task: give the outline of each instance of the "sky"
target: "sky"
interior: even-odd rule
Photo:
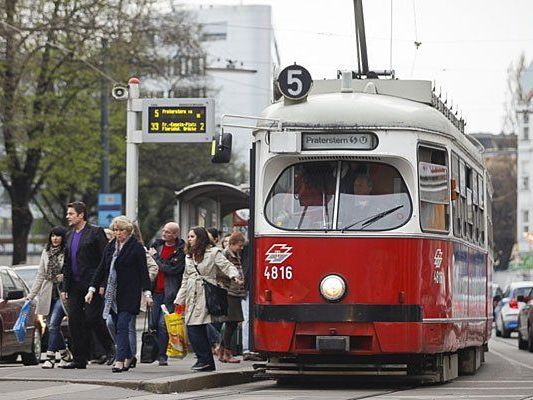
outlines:
[[[369,68],[377,70],[394,69],[398,79],[419,79],[435,81],[437,89],[461,112],[467,122],[466,132],[501,133],[503,126],[507,88],[507,70],[524,52],[528,66],[533,59],[533,0],[363,0]],[[357,69],[353,0],[188,0],[179,2],[192,4],[235,5],[266,4],[272,6],[272,25],[279,49],[282,68],[295,62],[307,68],[314,79],[335,78],[337,70]],[[416,48],[414,41],[422,43]]]

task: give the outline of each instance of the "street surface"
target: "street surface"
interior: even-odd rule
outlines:
[[[271,400],[290,399],[294,400],[315,399],[342,400],[355,399],[390,400],[411,399],[415,400],[446,399],[470,399],[533,400],[533,353],[517,349],[516,337],[505,339],[493,337],[489,344],[491,351],[486,354],[486,361],[476,375],[461,377],[448,384],[440,385],[420,386],[413,382],[390,381],[383,377],[371,382],[368,378],[346,382],[323,381],[284,386],[272,381],[260,381],[240,385],[183,393],[159,394],[104,385],[29,381],[0,381],[0,400],[28,400],[32,399],[55,400],[85,400],[104,399],[115,400],[131,398],[137,400],[177,399]],[[5,379],[17,370],[24,368],[34,368],[33,373],[43,378],[56,374],[60,374],[59,370],[48,371],[35,367],[27,367],[11,364],[2,364],[0,368],[0,378]],[[128,376],[128,380],[136,375],[139,380],[148,378],[162,369],[154,364],[118,375],[136,374]],[[101,366],[89,366],[89,370],[77,372],[80,377],[90,376],[92,370]],[[170,364],[168,372],[177,369]],[[119,376],[123,380],[126,376]]]

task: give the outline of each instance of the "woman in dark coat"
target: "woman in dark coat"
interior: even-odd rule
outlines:
[[[101,262],[93,278],[91,286],[86,296],[86,302],[90,304],[97,288],[105,288],[105,304],[103,314],[105,320],[110,314],[114,320],[116,328],[116,343],[117,347],[116,362],[112,369],[113,372],[120,372],[129,370],[133,357],[128,338],[128,327],[132,318],[139,313],[140,306],[139,297],[142,291],[146,299],[147,306],[151,306],[152,301],[150,289],[151,285],[147,269],[145,248],[132,236],[133,224],[126,216],[119,216],[113,220],[112,225],[115,237],[106,248]]]

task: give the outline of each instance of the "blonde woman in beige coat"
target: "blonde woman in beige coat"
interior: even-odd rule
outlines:
[[[50,369],[54,367],[56,358],[54,353],[59,352],[61,358],[60,367],[71,361],[71,357],[70,353],[66,348],[65,341],[61,331],[61,323],[65,314],[64,306],[60,297],[60,286],[63,281],[63,265],[65,257],[65,245],[66,229],[60,226],[56,226],[51,229],[47,245],[42,253],[36,278],[34,283],[27,297],[30,301],[38,297],[36,313],[41,315],[48,316],[47,321],[49,336],[47,354],[47,359],[41,367],[45,369]]]
[[[205,293],[203,283],[204,279],[215,285],[217,272],[226,276],[239,284],[243,284],[238,271],[232,263],[225,258],[220,249],[211,245],[206,229],[202,227],[194,227],[188,234],[185,251],[186,255],[186,264],[181,286],[175,300],[175,304],[185,307],[185,322],[189,339],[197,356],[197,363],[191,367],[196,371],[212,371],[216,369],[207,331],[207,324],[213,322],[213,318],[208,312],[205,299]]]

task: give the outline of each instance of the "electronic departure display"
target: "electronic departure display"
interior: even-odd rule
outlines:
[[[186,105],[182,106],[164,106],[148,107],[148,134],[165,134],[196,133],[206,133],[206,123],[207,106],[191,106]]]

